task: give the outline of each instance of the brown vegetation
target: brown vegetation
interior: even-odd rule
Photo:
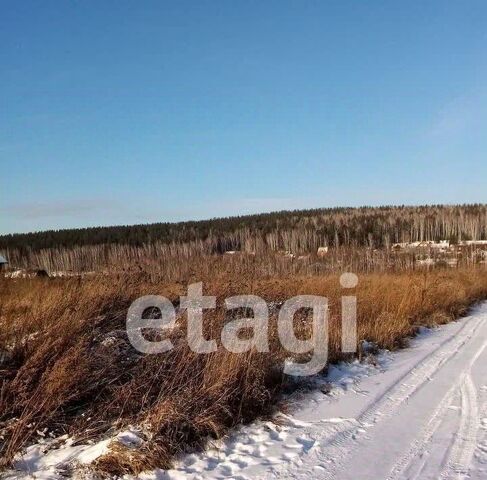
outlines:
[[[149,274],[153,280],[168,282],[185,281],[196,274],[209,276],[211,272],[231,272],[237,275],[245,275],[251,272],[253,277],[259,278],[295,275],[301,276],[335,274],[346,270],[359,273],[390,272],[421,269],[429,266],[423,263],[425,258],[430,258],[434,263],[448,267],[444,254],[436,251],[426,252],[420,249],[397,251],[390,249],[381,249],[342,247],[332,248],[325,254],[318,255],[318,250],[302,255],[284,251],[244,252],[237,251],[230,255],[202,253],[192,244],[174,245],[166,245],[159,242],[144,246],[116,245],[96,245],[57,250],[53,248],[39,251],[20,258],[17,263],[11,263],[17,267],[30,265],[37,270],[43,268],[52,276],[68,276],[104,274],[111,275],[115,273],[132,276],[134,275]],[[466,268],[482,263],[484,257],[477,255],[475,247],[468,247],[447,257],[459,268]]]
[[[286,383],[281,369],[285,355],[271,326],[271,353],[232,354],[221,348],[211,355],[197,355],[190,351],[185,342],[185,315],[178,316],[178,327],[170,334],[175,347],[170,353],[148,356],[139,355],[128,343],[124,330],[126,310],[135,298],[148,294],[164,295],[176,304],[179,297],[187,292],[182,280],[167,282],[156,275],[145,273],[58,279],[0,279],[0,353],[4,356],[0,368],[0,435],[4,440],[0,447],[0,455],[5,465],[24,447],[35,440],[37,431],[46,428],[55,435],[66,433],[79,435],[80,441],[105,435],[128,424],[141,425],[146,433],[146,441],[140,449],[130,451],[118,444],[96,462],[95,468],[103,474],[136,473],[147,468],[169,466],[173,456],[185,450],[202,447],[208,438],[220,437],[232,426],[272,412]],[[464,313],[473,302],[487,298],[487,270],[478,268],[373,274],[362,274],[355,290],[359,303],[359,339],[375,342],[382,348],[396,349],[421,325],[431,325],[448,321]],[[227,320],[221,300],[233,294],[255,293],[269,301],[278,302],[299,294],[323,295],[330,299],[330,362],[344,358],[340,352],[340,298],[344,293],[336,275],[263,275],[257,263],[231,260],[224,270],[221,263],[187,263],[184,282],[203,281],[204,293],[218,296],[217,310],[205,312],[206,337],[219,339],[222,324]],[[308,331],[310,322],[302,321],[295,326],[304,337]]]

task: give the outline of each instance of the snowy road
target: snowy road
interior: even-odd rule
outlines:
[[[447,327],[440,334],[417,340],[415,348],[397,355],[387,373],[371,377],[360,384],[361,396],[351,395],[334,405],[315,409],[308,419],[331,416],[350,419],[336,427],[319,430],[311,426],[307,434],[318,443],[314,451],[289,468],[274,472],[278,478],[363,479],[420,479],[487,478],[486,462],[487,438],[487,310],[485,306],[459,325]]]
[[[354,365],[332,369],[331,376],[335,384],[345,386],[345,390],[335,387],[331,395],[318,391],[297,400],[293,414],[282,417],[282,426],[263,421],[244,428],[207,453],[185,457],[173,471],[144,474],[141,478],[176,479],[188,478],[277,479],[391,480],[416,479],[487,479],[487,303],[475,309],[467,318],[432,331],[426,331],[413,341],[411,347],[400,352],[381,356],[379,368]]]

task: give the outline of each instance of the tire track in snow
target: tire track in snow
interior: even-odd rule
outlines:
[[[456,383],[447,393],[438,406],[427,424],[421,433],[421,436],[413,442],[410,449],[396,464],[392,469],[391,474],[386,480],[397,480],[401,478],[406,470],[411,466],[414,461],[419,455],[430,443],[433,436],[439,427],[458,388]],[[419,469],[415,475],[410,480],[416,480],[421,474],[421,469]]]
[[[347,423],[325,430],[314,438],[321,444],[321,452],[325,458],[320,458],[320,464],[321,468],[319,477],[323,479],[336,480],[337,474],[345,465],[346,459],[350,457],[356,445],[356,434],[382,422],[394,415],[398,408],[421,389],[447,362],[455,357],[475,334],[485,321],[485,317],[481,316],[478,320],[468,319],[456,335],[447,339],[438,345],[434,350],[418,360],[414,368],[403,375],[386,390],[379,399],[360,414],[354,423]],[[299,473],[286,471],[287,476],[293,478],[299,478]],[[277,468],[272,473],[274,477],[280,478],[281,469]],[[438,414],[438,419],[441,424],[441,408]],[[458,381],[456,387],[460,386]],[[478,352],[477,357],[482,352]]]
[[[477,393],[471,374],[472,367],[486,349],[487,345],[483,344],[469,363],[466,371],[445,395],[422,432],[420,437],[414,441],[410,449],[396,464],[387,480],[398,480],[430,443],[433,436],[439,427],[456,392],[460,385],[461,399],[462,399],[460,425],[447,461],[447,467],[442,473],[441,478],[449,479],[452,475],[467,474],[477,445],[477,436],[480,420]],[[411,480],[418,478],[422,471],[420,469]]]
[[[442,473],[441,479],[450,479],[452,475],[467,474],[475,451],[479,417],[476,390],[470,375],[462,377],[461,395],[462,401],[460,425],[457,436],[454,440],[447,463],[447,469]],[[418,439],[414,441],[409,450],[396,464],[387,480],[400,480],[404,474],[427,448],[436,432],[441,424],[458,388],[456,383],[446,394],[434,412]],[[420,468],[413,476],[407,478],[414,480],[419,479],[422,472]]]
[[[485,412],[486,404],[482,403],[482,411],[479,407],[478,393],[472,378],[471,373],[472,368],[483,352],[487,347],[485,343],[470,362],[468,373],[462,386],[461,396],[462,400],[462,413],[459,430],[449,456],[445,470],[441,474],[442,479],[464,478],[469,475],[470,470],[476,449],[481,446],[477,443],[481,422]]]
[[[477,463],[477,466],[484,469],[485,473],[487,462],[487,384],[484,384],[480,389],[480,423],[478,440],[474,457]]]
[[[448,459],[446,469],[442,474],[441,478],[447,479],[456,478],[462,475],[467,475],[469,471],[477,444],[477,435],[480,424],[479,410],[477,398],[477,391],[469,372],[466,377],[461,390],[462,406],[461,413],[460,426]]]

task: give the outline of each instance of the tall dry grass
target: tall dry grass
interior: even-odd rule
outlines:
[[[462,252],[442,253],[436,249],[394,252],[389,248],[379,248],[352,246],[343,246],[331,247],[328,253],[322,257],[317,255],[317,248],[291,250],[278,248],[282,243],[261,244],[247,243],[233,255],[216,253],[214,244],[208,240],[176,244],[167,244],[156,242],[139,246],[124,244],[103,244],[30,250],[15,249],[0,251],[9,259],[11,269],[44,269],[52,275],[99,273],[109,274],[118,273],[129,274],[145,272],[162,281],[184,281],[188,276],[196,272],[206,275],[216,271],[237,271],[245,273],[253,269],[259,277],[266,276],[331,274],[347,270],[363,273],[386,272],[423,269],[420,261],[427,257],[434,263],[446,264],[453,261],[459,269],[478,265],[485,257],[481,256],[475,247],[464,248]]]
[[[0,279],[0,349],[4,357],[0,367],[0,436],[4,438],[0,451],[3,465],[7,465],[22,448],[36,440],[36,432],[46,428],[55,435],[66,433],[76,435],[82,440],[97,438],[129,424],[142,425],[148,440],[136,452],[115,444],[110,453],[97,460],[95,467],[102,475],[132,473],[154,467],[169,467],[173,456],[185,450],[202,447],[208,439],[220,437],[233,426],[272,412],[287,381],[282,372],[283,359],[288,356],[279,344],[275,331],[275,311],[271,320],[271,350],[269,354],[256,353],[232,354],[221,348],[211,355],[196,355],[188,348],[185,341],[185,315],[178,316],[178,327],[170,335],[176,348],[165,354],[146,356],[137,354],[128,343],[124,331],[126,311],[131,302],[140,295],[155,294],[164,295],[176,304],[179,296],[186,294],[186,283],[164,281],[147,273],[64,279]],[[222,303],[224,298],[237,294],[257,294],[269,301],[278,302],[299,294],[323,295],[330,299],[330,363],[343,359],[340,349],[340,299],[343,294],[356,293],[358,300],[359,340],[369,340],[388,350],[400,347],[419,325],[431,325],[446,322],[464,313],[473,302],[487,298],[487,273],[485,269],[443,270],[373,274],[362,274],[357,289],[346,291],[340,287],[338,275],[305,276],[287,275],[277,276],[259,275],[256,266],[235,272],[227,269],[188,272],[185,282],[203,280],[205,294],[218,296],[217,310],[205,312],[205,335],[218,340],[222,326],[228,318]],[[296,327],[303,337],[309,332],[310,322],[304,311]]]

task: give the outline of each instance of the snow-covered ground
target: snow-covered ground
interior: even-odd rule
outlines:
[[[311,391],[296,394],[289,399],[290,407],[287,414],[278,414],[274,422],[258,422],[241,428],[205,452],[183,456],[173,470],[148,472],[137,477],[145,480],[206,479],[262,480],[267,479],[326,479],[345,480],[464,479],[478,480],[487,478],[487,303],[477,307],[467,318],[434,330],[424,330],[412,342],[410,348],[394,353],[382,352],[373,364],[356,362],[331,367],[327,378],[313,379]],[[66,445],[43,454],[43,445],[31,446],[6,478],[61,478],[68,462],[86,463],[107,450],[107,441],[95,445],[72,447],[68,441]],[[119,440],[137,447],[138,438],[135,432],[119,433]]]

